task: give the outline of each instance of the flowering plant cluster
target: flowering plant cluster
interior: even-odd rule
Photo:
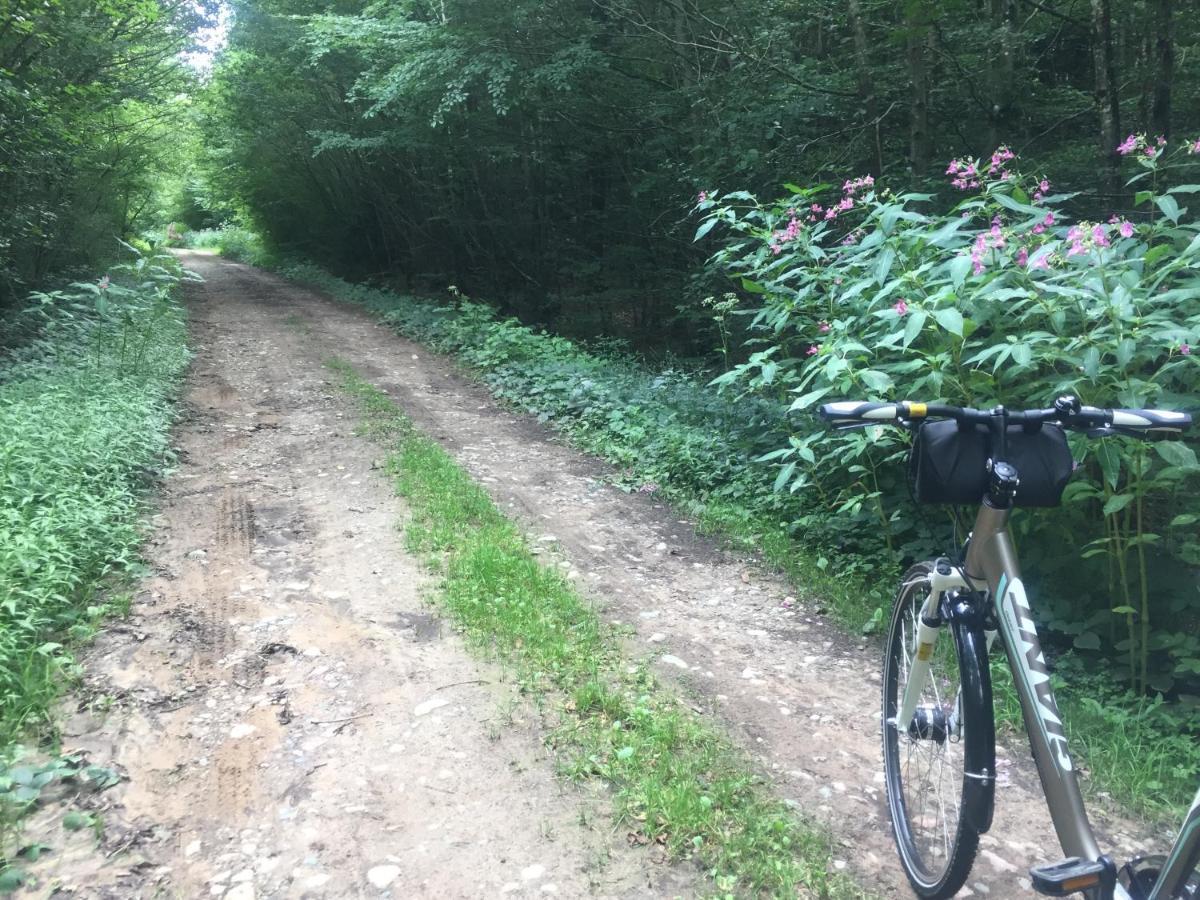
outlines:
[[[819,188],[795,188],[790,197],[766,205],[747,195],[710,196],[701,233],[722,224],[737,236],[711,260],[740,285],[748,355],[716,381],[778,400],[796,426],[790,443],[767,456],[779,466],[778,484],[799,497],[801,526],[817,533],[835,509],[883,531],[893,549],[914,538],[915,526],[899,460],[907,439],[895,430],[830,434],[803,414],[824,398],[907,399],[973,405],[1043,406],[1067,391],[1098,407],[1200,407],[1200,362],[1191,351],[1200,339],[1200,223],[1183,205],[1200,191],[1200,185],[1137,192],[1135,210],[1074,222],[1063,206],[1073,195],[1053,192],[1049,178],[1023,175],[1011,150],[1002,146],[987,159],[953,159],[946,172],[956,193],[948,208],[927,195],[888,193],[867,176],[847,180],[833,201]],[[1071,535],[1077,550],[1120,533],[1122,509],[1149,496],[1137,537],[1146,547],[1179,514],[1180,480],[1200,480],[1200,469],[1191,448],[1150,452],[1141,444],[1083,441],[1075,448],[1088,475],[1070,489],[1069,527],[1050,515],[1031,525]],[[1121,146],[1159,183],[1166,163],[1196,152],[1192,142],[1173,146],[1135,134]],[[1179,564],[1200,566],[1200,541],[1169,543],[1159,545]]]

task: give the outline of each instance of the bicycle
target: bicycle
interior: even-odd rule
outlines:
[[[1050,409],[1010,411],[1001,406],[986,410],[920,403],[837,402],[824,404],[819,412],[836,430],[891,423],[909,428],[914,436],[910,462],[916,501],[979,505],[974,525],[955,560],[944,557],[916,564],[903,576],[888,629],[883,675],[882,726],[885,785],[894,838],[905,873],[916,894],[927,900],[947,899],[962,887],[975,860],[979,838],[991,825],[996,774],[989,652],[999,639],[1011,668],[1037,770],[1065,860],[1030,869],[1034,890],[1050,897],[1081,893],[1090,900],[1195,900],[1200,897],[1200,790],[1168,855],[1135,857],[1120,868],[1101,850],[1090,826],[1008,527],[1014,506],[1057,506],[1074,465],[1064,431],[1082,431],[1092,436],[1178,434],[1192,425],[1191,415],[1177,411],[1084,408],[1074,396],[1063,396]],[[952,646],[937,640],[944,627],[952,633]]]

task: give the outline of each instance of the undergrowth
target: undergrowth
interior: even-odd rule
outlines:
[[[818,829],[798,820],[785,804],[772,798],[747,762],[700,717],[682,709],[643,664],[629,665],[620,652],[620,635],[602,623],[595,610],[576,593],[561,574],[539,565],[518,528],[499,512],[488,497],[436,442],[418,432],[389,398],[340,360],[329,364],[342,378],[342,387],[360,403],[365,417],[364,432],[389,448],[388,469],[412,510],[406,533],[410,547],[439,561],[441,601],[471,643],[512,669],[524,690],[556,707],[559,724],[549,739],[572,777],[599,777],[613,786],[621,817],[648,843],[661,844],[673,858],[693,859],[705,868],[719,894],[750,891],[778,896],[845,897],[862,895],[848,880],[829,872],[829,838]]]
[[[11,745],[23,732],[43,722],[71,664],[70,644],[90,634],[103,614],[128,604],[119,592],[106,591],[117,574],[137,568],[142,490],[168,458],[168,430],[173,418],[173,397],[187,358],[183,315],[171,294],[179,278],[174,260],[138,258],[134,264],[119,266],[97,283],[78,283],[58,292],[34,294],[22,316],[36,322],[37,337],[0,360],[0,597],[0,752]]]

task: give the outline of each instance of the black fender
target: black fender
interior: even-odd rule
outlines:
[[[988,649],[984,626],[985,598],[979,593],[961,592],[944,599],[944,614],[951,624],[959,659],[964,726],[972,737],[964,741],[965,779],[962,814],[970,825],[980,833],[988,832],[993,818],[996,770],[995,759],[995,729]]]

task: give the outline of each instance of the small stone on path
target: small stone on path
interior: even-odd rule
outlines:
[[[379,889],[383,889],[389,886],[399,875],[401,870],[399,866],[391,865],[380,865],[371,868],[367,874],[367,878],[371,885]]]
[[[662,663],[686,670],[690,667],[685,661],[678,657],[673,655],[668,654],[663,656],[659,659]]]
[[[414,715],[420,717],[442,707],[449,705],[449,701],[442,698],[435,698],[426,701],[418,705],[414,710]]]

